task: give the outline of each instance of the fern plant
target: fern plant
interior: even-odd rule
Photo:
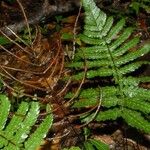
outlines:
[[[109,150],[109,146],[102,142],[98,140],[94,139],[90,139],[86,140],[83,144],[82,149],[87,150]],[[82,150],[78,147],[71,146],[73,147],[69,148],[65,148],[62,150]]]
[[[137,15],[142,7],[142,9],[143,9],[148,13],[150,13],[150,1],[149,0],[145,0],[139,1],[140,0],[135,1],[137,0],[132,0],[131,4],[130,5],[131,9],[136,12]]]
[[[74,69],[76,73],[72,76],[73,80],[79,81],[85,76],[84,67],[87,66],[86,80],[96,80],[97,78],[105,80],[111,81],[110,85],[106,84],[86,88],[82,88],[78,96],[78,100],[74,103],[73,107],[78,108],[89,107],[96,106],[101,100],[101,110],[96,114],[95,120],[98,121],[115,120],[120,117],[122,118],[131,126],[141,130],[147,133],[150,133],[150,123],[148,117],[147,117],[150,112],[150,91],[139,86],[140,83],[150,82],[150,77],[146,77],[140,76],[136,77],[131,74],[138,69],[143,65],[149,65],[150,63],[149,61],[142,61],[137,59],[150,51],[150,44],[144,44],[141,46],[138,45],[139,41],[139,37],[131,36],[133,29],[125,26],[125,19],[122,19],[116,23],[114,23],[113,17],[108,17],[103,11],[98,8],[93,0],[82,0],[85,11],[85,21],[84,30],[80,37],[83,42],[85,46],[78,49],[75,55],[74,61],[70,64],[68,64],[68,67]],[[95,113],[84,116],[84,121],[89,121],[94,115]],[[74,95],[72,91],[66,95],[66,98],[70,98]],[[99,98],[101,94],[101,99]]]
[[[21,150],[19,149],[26,150],[34,150],[38,147],[40,146],[42,140],[46,135],[51,126],[53,121],[53,117],[52,115],[49,107],[47,107],[47,115],[45,119],[43,121],[34,132],[33,127],[36,122],[37,118],[39,114],[39,103],[37,102],[31,102],[29,103],[25,102],[21,102],[21,103],[17,111],[13,116],[11,120],[7,119],[9,114],[10,108],[10,102],[6,96],[7,95],[0,94],[0,111],[1,109],[0,116],[0,149],[9,150]],[[31,131],[31,135],[30,133]]]

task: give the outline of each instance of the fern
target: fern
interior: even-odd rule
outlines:
[[[15,113],[10,121],[7,118],[9,114],[10,108],[10,102],[6,96],[1,94],[0,97],[0,107],[1,111],[0,116],[0,149],[15,150],[25,149],[26,150],[34,150],[39,146],[40,146],[42,140],[45,136],[52,124],[53,118],[51,113],[50,108],[47,107],[47,111],[48,115],[36,130],[35,132],[30,135],[30,132],[32,127],[36,122],[37,118],[39,114],[39,103],[37,102],[33,102],[29,103],[25,102],[21,102],[21,103],[16,113]]]
[[[8,39],[2,36],[0,36],[0,45],[6,45],[11,43]]]
[[[69,148],[65,148],[62,150],[82,150],[78,147],[71,146],[73,147]]]
[[[105,108],[103,112],[102,109],[97,115],[95,119],[97,121],[115,120],[119,117],[121,117],[131,126],[141,130],[147,133],[150,133],[150,125],[149,120],[146,119],[146,115],[150,114],[150,91],[139,86],[140,83],[148,82],[150,81],[150,77],[137,77],[131,76],[131,73],[137,70],[143,65],[149,65],[150,63],[149,61],[140,61],[137,59],[146,54],[150,52],[150,44],[144,44],[142,47],[138,46],[139,38],[132,36],[133,29],[129,27],[126,27],[124,18],[116,23],[113,22],[113,17],[109,17],[102,11],[96,6],[93,0],[82,0],[85,11],[85,21],[84,30],[80,37],[82,41],[87,45],[83,47],[80,47],[77,51],[73,62],[66,66],[73,69],[77,72],[71,77],[75,80],[80,81],[84,76],[84,72],[85,62],[88,69],[86,73],[86,79],[94,80],[96,76],[97,77],[103,77],[107,79],[111,80],[110,86],[103,85],[99,88],[101,88],[101,92],[99,92],[98,87],[90,87],[86,89],[81,89],[80,94],[79,92],[78,100],[74,103],[73,107],[78,108],[95,106],[99,100],[99,95],[102,95],[101,106]],[[82,118],[85,122],[89,120],[94,114],[88,114]],[[72,91],[66,95],[65,99],[71,98],[73,94]]]
[[[105,143],[104,143],[94,139],[90,139],[89,141],[93,147],[94,146],[97,150],[109,150],[108,144],[107,146]]]
[[[82,149],[87,150],[109,150],[109,146],[102,142],[98,140],[94,139],[89,139],[85,141],[82,147]],[[62,150],[82,150],[78,147],[76,147],[72,146],[72,147],[68,149],[69,148],[65,148]]]

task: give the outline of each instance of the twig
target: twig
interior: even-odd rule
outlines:
[[[82,5],[82,3],[80,3],[80,5],[77,17],[76,18],[73,31],[73,48],[72,55],[72,59],[74,59],[74,55],[76,50],[76,31],[77,25],[81,11]]]

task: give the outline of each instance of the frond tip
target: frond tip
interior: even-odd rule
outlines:
[[[52,116],[50,108],[48,109],[47,110],[47,115],[45,119],[43,121],[32,134],[30,133],[33,126],[34,126],[39,115],[39,103],[37,102],[31,102],[29,103],[25,102],[21,102],[21,103],[17,111],[13,116],[11,120],[7,119],[8,117],[9,112],[10,108],[10,103],[7,97],[6,96],[1,94],[0,97],[0,106],[2,114],[1,112],[0,115],[0,148],[4,148],[8,150],[18,150],[22,149],[29,150],[35,150],[41,144],[42,140],[46,135],[52,124],[53,120],[53,116]],[[6,121],[8,122],[6,125]]]

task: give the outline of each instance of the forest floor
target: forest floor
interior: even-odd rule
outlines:
[[[32,48],[36,49],[35,53],[39,53],[38,48],[49,49],[48,53],[50,57],[54,57],[58,54],[57,62],[49,62],[55,65],[52,65],[50,76],[47,72],[42,75],[31,75],[31,70],[35,72],[44,72],[47,69],[47,62],[49,61],[47,57],[47,52],[42,51],[42,58],[40,55],[40,60],[38,60],[40,64],[44,64],[44,71],[43,68],[35,68],[31,65],[26,63],[26,62],[18,63],[18,59],[24,58],[28,61],[29,58],[22,52],[19,49],[16,43],[22,45],[22,41],[17,36],[17,41],[15,39],[13,34],[11,38],[16,42],[11,44],[6,40],[1,40],[0,43],[4,45],[8,50],[16,55],[17,59],[15,60],[11,58],[11,54],[7,51],[0,51],[0,64],[2,65],[9,64],[6,66],[14,69],[7,73],[1,70],[1,74],[6,73],[7,79],[4,79],[6,86],[1,89],[1,91],[5,92],[11,97],[16,96],[18,100],[18,95],[12,91],[16,88],[19,89],[20,87],[25,97],[26,96],[33,97],[35,91],[40,93],[38,96],[42,104],[50,102],[47,99],[47,93],[42,89],[48,89],[50,84],[55,92],[52,92],[52,96],[58,93],[57,91],[64,90],[65,92],[60,95],[57,104],[53,97],[51,102],[52,102],[55,108],[60,107],[60,109],[56,109],[55,114],[55,122],[53,126],[53,132],[48,135],[47,139],[51,139],[52,134],[54,136],[52,141],[46,139],[45,144],[41,149],[46,150],[57,150],[61,143],[64,147],[78,144],[82,139],[82,135],[81,129],[78,129],[78,125],[82,124],[78,120],[68,121],[67,117],[73,115],[77,113],[82,113],[86,110],[79,110],[72,112],[74,110],[69,110],[63,106],[63,110],[58,104],[63,101],[63,97],[67,90],[68,89],[62,88],[64,82],[59,80],[62,76],[70,74],[68,70],[63,68],[62,64],[71,61],[72,57],[72,50],[76,47],[78,47],[81,43],[80,39],[74,39],[74,35],[81,33],[83,29],[84,11],[77,8],[75,10],[68,12],[45,18],[44,17],[42,21],[38,21],[38,27],[34,28],[34,26],[31,27],[31,34],[36,38],[32,46]],[[150,135],[147,135],[135,129],[130,127],[120,119],[113,122],[109,121],[100,124],[96,122],[91,122],[88,126],[92,131],[91,137],[98,139],[108,144],[115,150],[150,150]],[[120,0],[104,0],[98,2],[99,7],[109,15],[113,16],[117,20],[122,18],[126,18],[127,26],[131,26],[135,28],[134,36],[140,36],[140,43],[150,43],[150,2],[135,2],[130,0],[126,1]],[[24,41],[29,42],[29,36],[26,28],[18,34]],[[65,136],[64,129],[65,127],[69,131],[68,126],[72,127],[78,131]],[[17,7],[14,1],[13,3],[5,3],[5,9],[9,8],[14,9]],[[150,76],[150,67],[142,69],[142,75]],[[149,54],[141,58],[145,60],[150,60],[150,55]],[[141,86],[148,89],[150,88],[150,84],[142,84]],[[25,74],[20,71],[16,71],[15,69],[29,70]],[[62,60],[62,52],[58,52],[63,48],[64,57]],[[4,21],[0,20],[0,24],[2,25]],[[11,79],[15,76],[15,81]],[[62,67],[63,71],[59,72]],[[11,19],[7,22],[11,23]],[[23,88],[19,86],[23,84]],[[21,81],[18,85],[18,80]],[[8,75],[11,74],[12,78]],[[58,136],[62,137],[57,139]],[[54,78],[50,78],[51,75]],[[2,15],[4,12],[1,12]],[[5,10],[6,14],[7,10]],[[69,88],[70,86],[66,87]]]

